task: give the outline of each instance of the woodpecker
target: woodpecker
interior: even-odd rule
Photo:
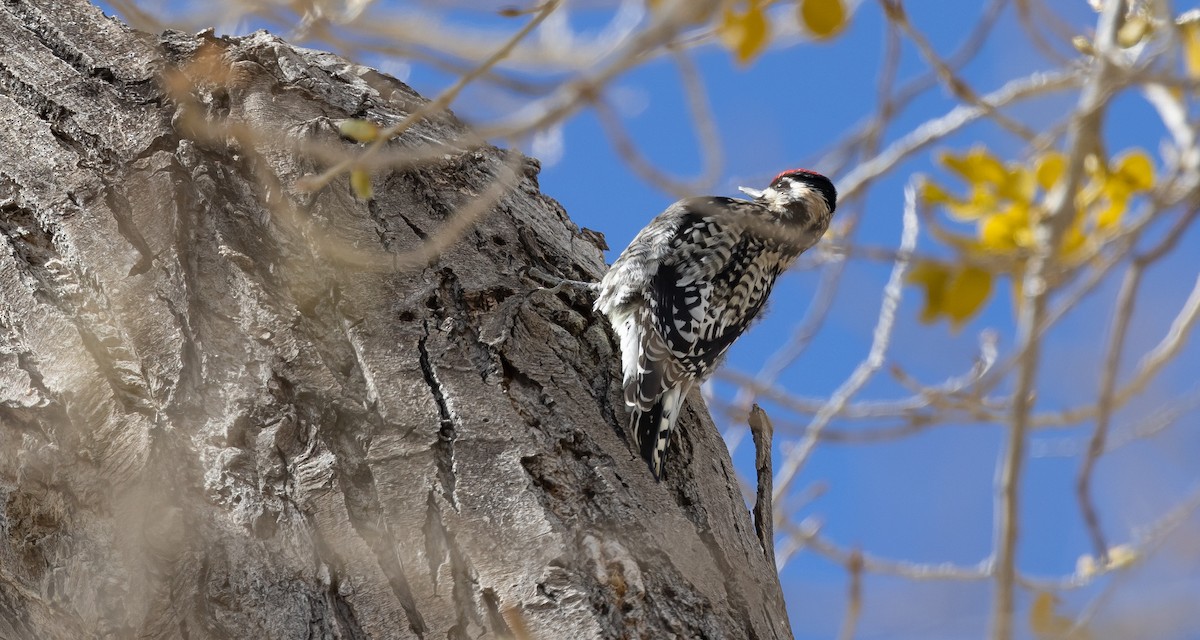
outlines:
[[[661,479],[666,450],[687,394],[714,370],[722,356],[762,310],[777,277],[825,233],[836,206],[836,189],[828,178],[812,171],[799,169],[779,173],[765,190],[738,188],[752,200],[713,196],[685,198],[671,205],[637,234],[599,283],[595,309],[605,314],[619,337],[622,360],[624,400],[630,411],[629,428],[636,446],[657,479]]]

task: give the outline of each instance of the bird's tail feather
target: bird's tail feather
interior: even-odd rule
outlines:
[[[661,480],[663,467],[670,438],[682,409],[683,402],[686,397],[685,384],[680,383],[666,390],[654,403],[649,410],[642,411],[635,408],[631,413],[631,428],[637,448],[650,467],[656,479]]]

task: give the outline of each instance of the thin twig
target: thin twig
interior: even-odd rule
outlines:
[[[880,73],[878,95],[880,105],[875,114],[867,121],[855,126],[855,131],[838,142],[831,151],[821,156],[842,156],[841,160],[833,163],[839,174],[844,166],[860,155],[873,155],[876,151],[864,148],[871,146],[863,142],[880,136],[888,123],[915,99],[938,84],[937,72],[932,71],[911,79],[893,92],[890,89],[900,63],[900,39],[896,27],[889,21],[883,56],[883,68]],[[946,61],[951,69],[957,70],[973,60],[982,49],[1008,0],[992,0],[975,26],[956,51]]]
[[[775,556],[772,487],[772,450],[773,426],[770,418],[760,406],[756,404],[751,409],[748,424],[753,438],[755,449],[755,465],[757,476],[757,489],[753,512],[755,529],[767,560],[774,567],[777,560]]]
[[[941,117],[930,120],[918,126],[875,156],[863,162],[839,182],[839,190],[843,197],[853,196],[871,180],[889,171],[913,153],[956,132],[966,125],[986,115],[982,107],[964,105],[953,109]],[[1069,71],[1040,73],[1008,82],[998,90],[981,98],[981,102],[992,107],[999,107],[1033,97],[1077,87],[1083,81],[1077,72]]]
[[[951,408],[968,400],[963,394],[979,383],[991,370],[997,359],[996,337],[993,332],[983,332],[980,336],[980,352],[969,371],[934,385],[923,386],[917,394],[900,400],[866,401],[845,405],[838,415],[846,418],[861,419],[911,418],[930,407]],[[744,389],[749,389],[753,394],[770,400],[793,412],[811,415],[819,413],[828,401],[823,399],[799,397],[784,390],[773,386],[764,386],[755,378],[735,370],[725,369],[718,372],[717,377],[727,380]],[[741,408],[743,415],[738,419],[744,419],[745,408],[735,401],[730,406]],[[995,417],[989,413],[985,417],[990,420]]]
[[[990,563],[986,560],[974,566],[963,566],[950,563],[928,564],[883,558],[867,553],[844,548],[822,537],[819,526],[809,520],[796,525],[785,519],[784,528],[793,546],[810,548],[815,552],[848,568],[857,554],[865,571],[872,574],[897,576],[916,581],[959,581],[970,582],[991,578]]]
[[[1174,319],[1167,333],[1159,343],[1142,358],[1132,380],[1116,395],[1120,401],[1141,393],[1150,380],[1154,378],[1165,365],[1172,361],[1182,348],[1195,324],[1200,311],[1200,278],[1197,278],[1195,285],[1180,311]]]
[[[995,106],[980,100],[978,95],[936,52],[929,40],[910,23],[901,3],[897,0],[880,0],[890,21],[896,24],[916,46],[921,55],[935,71],[938,78],[953,95],[968,104],[981,108],[990,119],[1026,141],[1032,140],[1038,135],[1022,124],[1000,113]]]
[[[1107,546],[1091,492],[1091,480],[1095,464],[1106,449],[1106,442],[1113,414],[1114,394],[1121,355],[1125,344],[1138,290],[1142,281],[1143,267],[1136,262],[1127,270],[1116,300],[1116,313],[1101,370],[1101,377],[1096,421],[1087,450],[1077,476],[1076,485],[1077,498],[1090,536],[1096,558],[1102,563],[1107,561]]]
[[[847,562],[849,583],[848,588],[847,604],[840,631],[838,636],[839,640],[853,640],[861,613],[863,604],[862,591],[862,578],[864,566],[863,557],[859,550],[854,550]]]
[[[618,154],[628,167],[643,179],[661,189],[682,198],[710,188],[720,174],[722,159],[720,136],[717,130],[700,74],[685,53],[677,52],[674,58],[679,69],[695,130],[702,161],[701,175],[693,179],[681,180],[670,176],[656,167],[638,150],[637,145],[628,134],[615,109],[602,99],[597,99],[593,105],[600,122]]]
[[[915,246],[918,233],[918,217],[916,211],[916,187],[911,181],[904,191],[903,227],[900,244],[900,257],[894,265],[883,293],[883,299],[870,350],[866,358],[835,392],[813,419],[804,438],[794,451],[789,454],[779,477],[774,498],[777,503],[788,490],[817,444],[822,429],[843,409],[850,399],[872,376],[882,365],[888,347],[903,287],[903,278],[909,264],[909,255]]]
[[[381,131],[377,139],[366,147],[360,156],[348,159],[333,166],[317,176],[313,176],[307,181],[306,188],[314,190],[322,188],[335,177],[348,171],[359,163],[367,160],[384,148],[391,139],[402,134],[417,123],[445,110],[470,83],[485,74],[498,63],[512,53],[518,44],[523,40],[559,6],[559,0],[547,0],[541,9],[520,29],[490,56],[469,72],[458,78],[455,83],[433,100],[424,104],[399,122]]]

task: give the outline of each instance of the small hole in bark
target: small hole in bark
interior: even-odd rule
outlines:
[[[493,243],[499,246],[503,246],[507,244],[506,240],[501,236],[497,235],[492,238]]]
[[[410,322],[416,319],[416,316],[414,312],[410,310],[403,310],[398,315],[398,320],[402,322]]]

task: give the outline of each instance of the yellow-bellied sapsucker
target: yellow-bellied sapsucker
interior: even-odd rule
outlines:
[[[624,399],[631,412],[630,430],[636,445],[657,478],[661,478],[666,449],[687,394],[714,370],[719,360],[763,308],[777,276],[825,233],[836,205],[836,190],[828,178],[807,170],[792,170],[779,174],[764,191],[741,188],[752,200],[717,197],[692,197],[677,202],[653,219],[618,257],[600,283],[595,308],[607,315],[621,341]]]

